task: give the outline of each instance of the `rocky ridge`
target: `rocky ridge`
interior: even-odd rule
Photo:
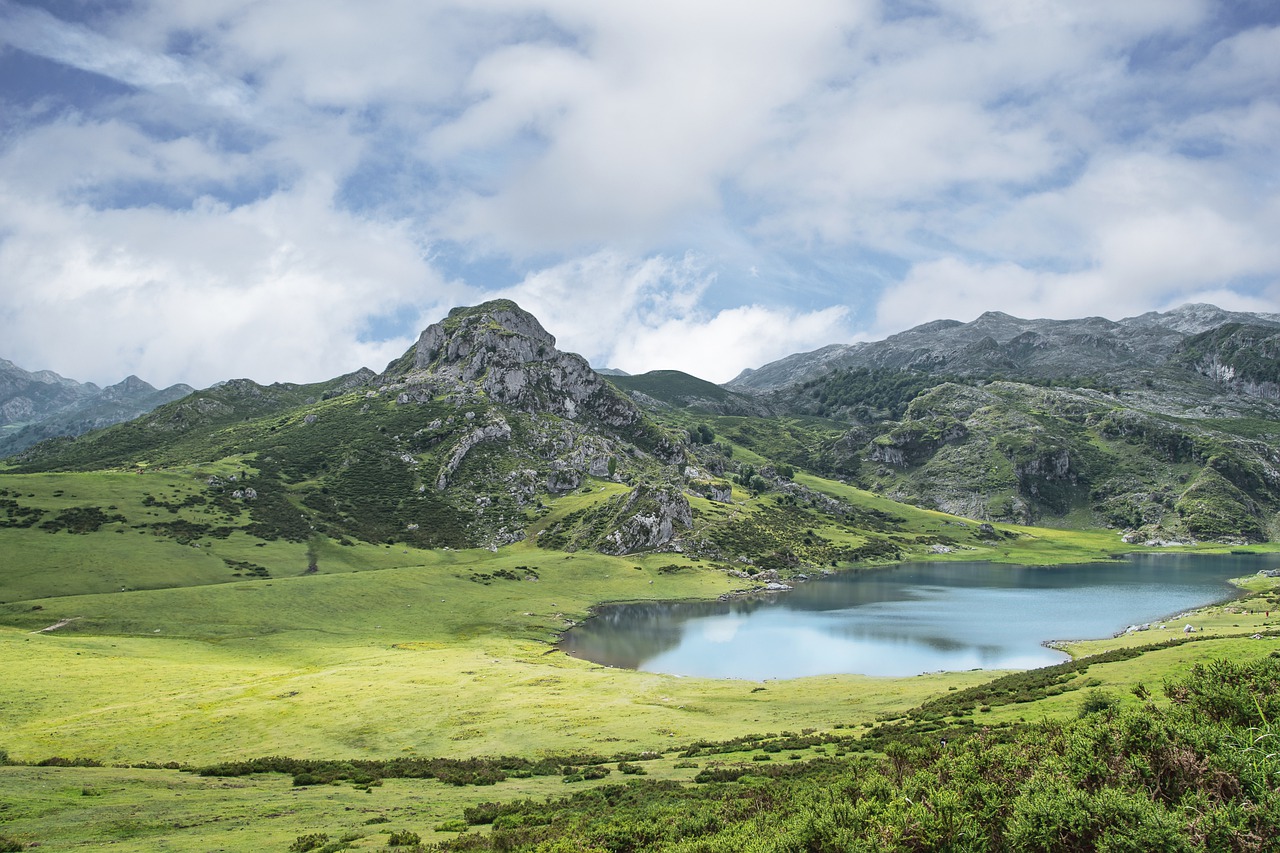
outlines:
[[[738,376],[724,386],[731,391],[760,394],[817,377],[838,367],[907,370],[965,378],[1072,379],[1090,378],[1125,388],[1162,378],[1162,368],[1183,366],[1174,358],[1187,339],[1232,322],[1280,330],[1280,315],[1232,313],[1211,305],[1191,304],[1163,313],[1153,312],[1118,321],[1095,317],[1069,320],[1021,319],[999,312],[986,312],[973,321],[938,320],[895,334],[881,341],[827,346],[811,352],[794,354]]]

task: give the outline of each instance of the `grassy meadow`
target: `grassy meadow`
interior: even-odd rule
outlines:
[[[459,787],[425,779],[388,779],[366,790],[347,784],[296,787],[278,773],[219,779],[127,765],[176,763],[190,767],[276,755],[337,760],[442,757],[657,754],[643,762],[649,778],[688,781],[699,769],[679,755],[689,744],[789,731],[858,733],[940,696],[988,683],[991,672],[946,673],[899,679],[834,676],[759,683],[685,678],[609,668],[569,657],[555,646],[558,636],[603,602],[711,598],[752,585],[710,563],[673,554],[615,557],[540,549],[528,540],[496,550],[429,550],[318,538],[308,543],[257,539],[234,507],[200,504],[207,477],[232,473],[244,460],[225,460],[215,465],[165,470],[0,475],[5,504],[0,527],[0,749],[14,766],[0,766],[0,837],[40,843],[43,850],[190,850],[287,850],[298,836],[321,830],[355,849],[384,847],[394,830],[413,830],[426,842],[454,836],[463,807],[490,800],[561,795],[567,789],[558,775],[507,779],[491,787]],[[1123,547],[1114,533],[998,526],[995,539],[978,538],[974,522],[899,504],[833,481],[798,473],[797,483],[898,519],[890,536],[905,559],[958,559],[1050,564],[1107,559]],[[1089,668],[1088,678],[1128,703],[1139,683],[1153,687],[1198,660],[1262,656],[1280,644],[1247,636],[1280,627],[1273,582],[1250,580],[1255,598],[1210,609],[1196,617],[1199,641]],[[1070,690],[967,714],[986,724],[1075,715],[1080,696]],[[743,502],[730,508],[694,499],[695,525],[714,526],[720,513],[771,520],[776,498],[734,493]],[[534,529],[608,498],[618,487],[593,482],[553,503]],[[1075,656],[1164,638],[1148,634],[1071,644]],[[842,545],[863,545],[868,538],[834,523],[812,533]],[[30,766],[54,757],[99,761],[104,767]],[[827,753],[815,744],[773,758],[800,761]],[[752,760],[731,750],[712,759],[717,763]],[[949,553],[933,552],[938,535],[956,543]],[[20,513],[37,510],[42,522],[23,527]]]

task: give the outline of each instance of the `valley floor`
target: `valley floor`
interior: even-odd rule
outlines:
[[[123,765],[176,762],[187,767],[271,755],[328,759],[588,753],[606,758],[651,751],[661,756],[643,762],[648,778],[688,781],[699,771],[679,756],[690,743],[804,730],[851,736],[933,698],[988,682],[995,673],[974,671],[889,680],[842,676],[759,683],[692,679],[612,669],[567,657],[551,642],[600,600],[708,597],[730,590],[732,579],[711,571],[659,572],[670,557],[619,560],[595,556],[515,550],[436,555],[434,564],[207,586],[46,599],[5,616],[24,625],[0,629],[0,690],[4,748],[10,761],[70,763],[79,758],[121,767],[0,766],[0,836],[39,842],[44,850],[95,849],[106,840],[117,850],[280,850],[307,833],[323,832],[355,849],[381,847],[392,831],[411,830],[427,841],[454,837],[463,808],[494,799],[540,798],[567,792],[559,777],[510,778],[492,787],[457,787],[433,780],[391,779],[366,791],[344,784],[296,788],[279,773],[224,779]],[[1280,649],[1273,580],[1250,579],[1252,599],[1216,606],[1196,615],[1196,641],[1089,668],[1089,682],[1129,703],[1138,684],[1155,687],[1194,664],[1224,657],[1242,661]],[[1076,715],[1080,693],[1052,692],[1031,702],[1002,704],[966,715],[987,725]],[[1073,655],[1090,654],[1166,639],[1149,632],[1070,645]],[[538,581],[493,579],[495,571],[523,566],[539,557]],[[835,747],[819,744],[786,750],[798,762],[828,756]],[[751,761],[759,748],[715,756],[717,764]],[[616,768],[607,780],[578,783],[587,787],[620,781]]]

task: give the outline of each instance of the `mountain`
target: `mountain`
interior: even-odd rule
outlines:
[[[0,427],[37,420],[85,398],[97,394],[100,390],[96,385],[80,383],[61,376],[51,371],[28,372],[8,360],[0,359]]]
[[[364,369],[320,384],[263,386],[242,378],[191,394],[127,423],[79,437],[48,441],[13,457],[19,472],[218,465],[236,471],[235,487],[219,474],[205,500],[247,514],[246,529],[259,538],[305,541],[314,536],[428,547],[500,546],[524,539],[558,550],[592,549],[617,554],[657,549],[790,570],[895,553],[915,540],[895,521],[796,481],[796,471],[841,481],[896,501],[990,522],[1115,529],[1132,541],[1262,541],[1276,537],[1280,499],[1275,354],[1280,325],[1269,315],[1238,316],[1202,305],[1126,320],[1028,321],[990,312],[969,325],[939,320],[875,345],[823,349],[863,360],[772,391],[743,394],[674,370],[603,378],[580,356],[557,349],[555,338],[514,302],[500,300],[453,310],[379,374]],[[764,494],[775,498],[747,514],[719,510]],[[832,522],[845,530],[846,546],[812,532]],[[980,374],[995,363],[1020,375],[1002,380]],[[815,369],[818,359],[792,356],[793,374]],[[1097,378],[1070,376],[1080,366],[1097,368]],[[227,492],[255,495],[228,505]]]
[[[378,375],[366,370],[322,384],[261,386],[247,379],[227,382],[161,407],[140,419],[73,440],[48,441],[14,458],[19,471],[84,470],[106,467],[171,466],[238,458],[234,491],[255,496],[243,503],[256,536],[303,541],[318,534],[429,547],[507,544],[534,532],[569,548],[590,547],[618,553],[667,545],[691,523],[689,504],[680,486],[688,459],[684,434],[659,425],[576,354],[562,352],[534,317],[507,300],[456,310],[423,332],[417,344]],[[603,500],[548,528],[535,522],[548,513],[546,499],[578,490],[588,480],[612,484]],[[226,482],[219,482],[209,499],[223,501]]]
[[[1163,313],[1153,312],[1115,322],[1098,317],[1070,320],[1021,319],[999,312],[986,312],[970,323],[947,320],[936,320],[875,342],[827,346],[811,352],[794,354],[743,374],[726,384],[727,390],[758,394],[815,379],[833,370],[912,370],[930,374],[967,378],[1016,378],[1022,380],[1082,381],[1126,387],[1161,379],[1164,368],[1182,365],[1174,359],[1187,339],[1231,323],[1280,330],[1280,315],[1228,312],[1211,305],[1191,304]]]
[[[732,392],[718,385],[683,372],[674,370],[657,370],[638,375],[610,374],[609,379],[614,385],[628,394],[639,404],[651,408],[672,407],[707,413],[725,415],[749,415],[764,416],[772,413],[769,407],[751,395]]]
[[[1124,531],[1131,541],[1260,541],[1275,537],[1280,503],[1280,457],[1275,450],[1280,428],[1266,422],[1175,418],[1125,405],[1120,398],[1096,391],[1041,388],[1020,383],[998,382],[979,386],[945,382],[914,397],[901,421],[884,423],[867,432],[860,482],[897,500],[934,507],[973,518],[1084,527],[1110,527]]]
[[[10,455],[46,439],[59,436],[73,436],[132,419],[164,404],[190,394],[194,389],[181,383],[159,391],[134,375],[106,388],[65,378],[51,371],[28,372],[9,361],[0,358],[0,457]]]

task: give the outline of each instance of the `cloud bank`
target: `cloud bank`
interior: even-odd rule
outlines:
[[[791,352],[898,330],[942,316],[965,320],[992,309],[1025,316],[1125,316],[1201,299],[1240,309],[1280,310],[1280,156],[1280,11],[1265,3],[1158,0],[1052,2],[815,0],[792,9],[761,2],[598,3],[591,0],[382,1],[220,0],[41,5],[0,0],[0,357],[104,383],[134,372],[153,382],[205,384],[243,374],[261,380],[317,381],[365,365],[380,368],[451,307],[506,295],[537,314],[563,347],[631,372],[674,367],[717,381]]]

